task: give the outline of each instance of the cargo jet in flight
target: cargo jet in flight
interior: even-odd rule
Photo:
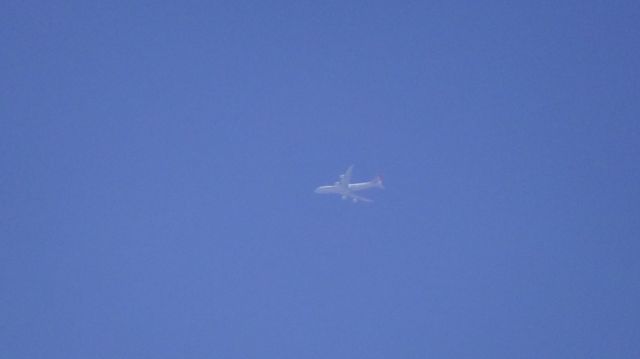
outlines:
[[[342,196],[342,199],[350,198],[354,203],[359,201],[368,202],[372,202],[372,200],[355,194],[354,192],[374,188],[384,189],[382,182],[382,179],[379,175],[369,182],[355,183],[350,183],[353,165],[351,165],[344,174],[340,175],[340,180],[336,181],[334,185],[322,186],[315,189],[315,193],[324,194],[338,194]]]

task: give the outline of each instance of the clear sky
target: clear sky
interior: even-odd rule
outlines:
[[[7,358],[268,358],[640,358],[640,6],[637,1],[105,1],[5,1],[0,9],[0,353]],[[332,183],[352,163],[356,181],[383,174],[387,190],[367,193],[375,203],[359,204],[313,193],[315,186]]]

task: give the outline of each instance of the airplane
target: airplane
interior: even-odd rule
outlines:
[[[382,183],[382,179],[379,175],[370,181],[359,183],[350,183],[353,166],[352,164],[344,174],[340,175],[339,180],[334,183],[334,185],[321,186],[315,189],[315,193],[324,194],[337,194],[341,195],[343,200],[350,198],[355,203],[359,201],[368,202],[373,202],[372,200],[355,194],[354,192],[374,188],[385,189]]]

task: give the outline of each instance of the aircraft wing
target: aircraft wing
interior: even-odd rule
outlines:
[[[347,187],[351,180],[351,177],[353,165],[351,165],[344,174],[340,175],[340,182],[341,186],[346,187]]]
[[[357,195],[353,194],[354,193],[350,193],[347,195],[355,200],[365,202],[373,202],[373,200]]]

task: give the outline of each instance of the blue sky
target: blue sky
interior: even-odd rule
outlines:
[[[12,2],[1,4],[0,166],[0,352],[11,358],[560,358],[640,357],[640,78],[640,6],[634,1],[450,2],[282,2]],[[315,186],[331,183],[352,163],[355,181],[383,174],[387,190],[370,193],[374,204],[358,204],[312,193]]]

